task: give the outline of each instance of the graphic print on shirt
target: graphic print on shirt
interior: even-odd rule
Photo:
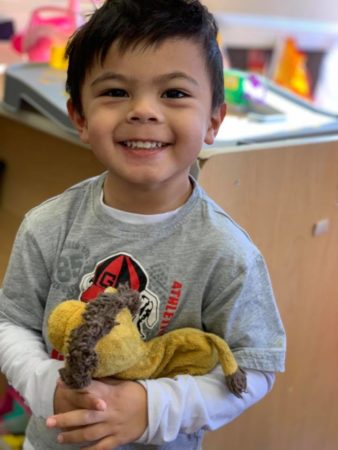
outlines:
[[[160,301],[157,295],[148,289],[148,283],[149,279],[146,272],[140,263],[133,257],[126,253],[118,253],[112,255],[101,261],[96,265],[94,271],[83,276],[80,285],[80,301],[88,302],[93,300],[108,287],[113,287],[117,288],[120,284],[127,284],[130,288],[140,292],[140,306],[139,313],[135,321],[140,333],[143,338],[147,337],[147,332],[153,329],[159,320],[159,311]]]

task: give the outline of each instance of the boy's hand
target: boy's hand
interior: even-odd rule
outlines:
[[[59,428],[63,430],[58,436],[58,443],[73,443],[94,444],[85,448],[89,450],[110,450],[127,443],[135,441],[143,434],[148,424],[147,403],[147,394],[142,385],[132,381],[120,381],[108,379],[98,381],[92,381],[91,385],[82,390],[72,390],[65,387],[58,387],[55,394],[55,408],[56,414],[47,419],[47,426],[51,428]]]
[[[54,397],[54,414],[57,415],[77,409],[82,409],[103,411],[107,408],[106,402],[97,397],[94,392],[90,392],[85,389],[81,390],[77,390],[68,388],[61,380],[59,380],[56,387]]]

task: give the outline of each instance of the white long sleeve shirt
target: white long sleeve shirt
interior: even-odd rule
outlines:
[[[207,375],[194,377],[187,375],[180,375],[174,379],[164,378],[156,380],[139,381],[147,389],[149,424],[147,429],[143,435],[137,442],[142,443],[161,444],[175,440],[180,432],[189,434],[201,430],[214,430],[230,422],[238,416],[246,409],[258,401],[270,391],[274,382],[274,374],[270,372],[247,370],[247,391],[241,399],[228,392],[222,370],[219,366]],[[20,392],[31,409],[36,416],[46,418],[54,413],[53,408],[54,391],[59,374],[58,370],[63,366],[63,362],[50,359],[39,336],[18,326],[8,323],[0,323],[0,364],[13,387]]]

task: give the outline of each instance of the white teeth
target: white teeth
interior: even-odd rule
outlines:
[[[124,141],[123,144],[130,148],[137,149],[135,148],[144,149],[151,149],[160,148],[165,144],[159,143],[161,142],[143,141]]]

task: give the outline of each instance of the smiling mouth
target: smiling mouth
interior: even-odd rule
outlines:
[[[147,141],[133,140],[129,140],[127,141],[121,141],[120,144],[128,148],[133,149],[140,149],[144,150],[145,149],[150,150],[154,150],[163,148],[169,145],[167,143],[155,141]]]

